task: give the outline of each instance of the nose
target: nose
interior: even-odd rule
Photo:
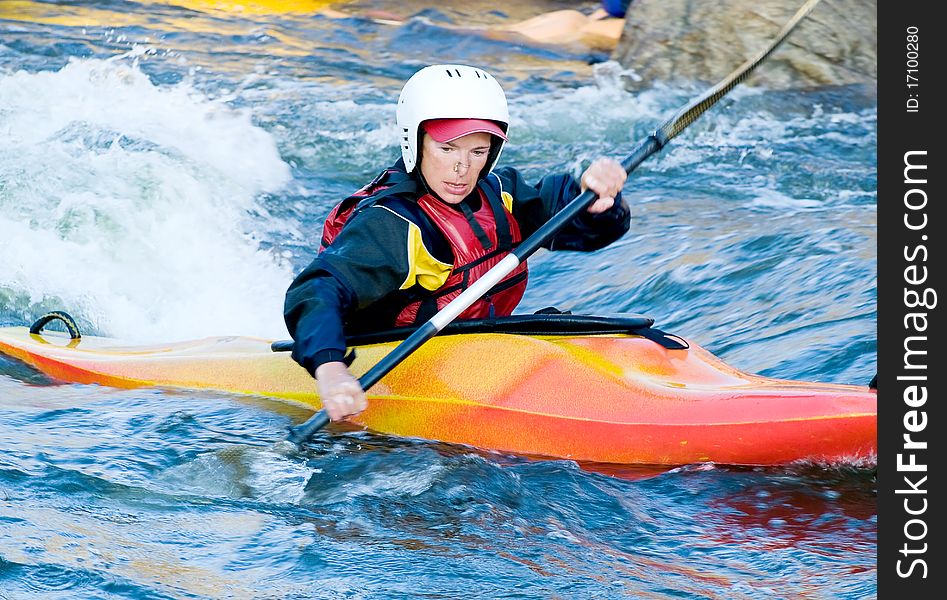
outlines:
[[[468,171],[471,166],[471,163],[464,163],[460,161],[456,161],[453,167],[453,172],[459,174],[464,174]]]

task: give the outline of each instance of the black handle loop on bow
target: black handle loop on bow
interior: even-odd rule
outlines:
[[[29,329],[30,333],[35,335],[40,333],[46,325],[55,320],[61,321],[65,326],[69,334],[71,339],[76,340],[81,338],[81,334],[78,326],[74,318],[66,312],[60,311],[53,311],[43,315],[32,324]]]

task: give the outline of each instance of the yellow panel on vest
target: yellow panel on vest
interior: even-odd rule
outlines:
[[[513,198],[511,194],[507,192],[503,191],[501,194],[501,198],[504,205],[507,211],[512,214],[513,208],[512,209],[513,203]]]
[[[453,269],[453,265],[442,262],[436,259],[424,245],[421,232],[418,226],[409,222],[409,229],[407,239],[408,249],[408,274],[400,289],[408,289],[417,283],[426,289],[432,291],[436,290],[443,286]]]

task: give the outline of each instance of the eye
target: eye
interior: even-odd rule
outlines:
[[[486,156],[487,152],[486,150],[477,149],[472,151],[473,156],[478,157],[478,158]]]
[[[449,152],[453,151],[453,148],[449,146],[441,146],[441,151],[445,153],[449,153]]]

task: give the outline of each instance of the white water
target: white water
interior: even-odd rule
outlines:
[[[273,136],[253,123],[249,115],[203,95],[187,82],[157,86],[138,68],[140,50],[107,60],[73,59],[58,72],[0,74],[0,274],[0,291],[33,303],[47,302],[95,324],[99,334],[131,339],[154,340],[184,339],[214,334],[240,334],[285,337],[281,314],[282,297],[293,273],[285,260],[261,249],[254,231],[269,217],[257,201],[261,194],[278,191],[290,181],[290,167],[281,159]]]
[[[138,48],[109,60],[73,58],[59,71],[0,74],[0,295],[6,311],[32,316],[48,308],[60,308],[91,324],[95,333],[149,342],[231,334],[287,337],[281,317],[283,295],[294,273],[308,258],[268,247],[308,248],[324,211],[350,186],[353,190],[390,158],[395,136],[392,106],[375,102],[383,93],[357,103],[321,82],[247,87],[236,95],[256,106],[255,113],[232,108],[233,93],[207,93],[187,79],[175,85],[155,84],[138,64],[153,51]],[[874,111],[824,114],[819,106],[788,118],[721,106],[633,175],[627,188],[636,198],[636,216],[644,204],[668,196],[689,198],[701,188],[727,181],[743,198],[719,198],[753,210],[782,214],[788,209],[817,212],[834,203],[862,202],[868,190],[817,181],[785,186],[774,172],[804,133],[835,125],[836,131],[813,133],[812,148],[827,141],[854,148],[863,143],[874,127]],[[512,142],[505,156],[529,177],[548,171],[580,171],[584,162],[605,153],[618,157],[691,97],[691,92],[662,88],[629,95],[606,71],[593,84],[548,93],[510,93]],[[286,198],[284,223],[269,215],[262,200],[267,193]],[[752,101],[760,92],[739,89],[727,102]],[[318,175],[293,181],[288,160],[297,171]],[[717,185],[706,190],[709,198],[723,194]],[[281,124],[283,115],[293,115],[294,127]],[[558,264],[584,258],[556,256]],[[254,122],[254,116],[270,124],[267,130]],[[541,269],[536,272],[534,288],[542,281]]]

